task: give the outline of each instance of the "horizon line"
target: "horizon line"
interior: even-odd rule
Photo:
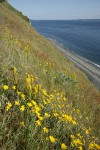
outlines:
[[[100,20],[100,18],[96,18],[90,19],[92,18],[88,19],[31,19],[29,20],[40,21],[47,21],[45,20],[50,21],[65,21],[70,20],[68,21],[73,20]]]

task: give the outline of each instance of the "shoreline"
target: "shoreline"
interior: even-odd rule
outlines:
[[[78,56],[78,55],[71,52],[67,49],[62,46],[57,42],[56,42],[52,39],[49,38],[48,40],[52,42],[54,46],[55,45],[61,52],[63,52],[64,55],[73,63],[74,63],[75,66],[81,70],[86,74],[88,78],[99,91],[100,89],[100,71],[99,67],[98,67],[94,65],[90,62],[89,61],[84,59],[84,58]]]

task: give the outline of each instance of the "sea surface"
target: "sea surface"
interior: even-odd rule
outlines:
[[[44,37],[53,39],[54,40],[64,47],[66,49],[76,54],[81,57],[100,68],[100,19],[96,19],[92,20],[65,20],[61,21],[53,20],[41,20],[35,21],[37,20],[31,20],[31,24],[38,32],[44,36]]]

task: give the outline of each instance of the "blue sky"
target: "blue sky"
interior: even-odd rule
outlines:
[[[100,19],[100,0],[8,0],[9,3],[16,8],[22,12],[23,12],[23,14],[28,16],[30,19],[39,20],[52,20],[56,19],[59,20],[66,19],[64,20],[71,19]]]

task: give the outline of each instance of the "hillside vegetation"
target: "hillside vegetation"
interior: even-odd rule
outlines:
[[[41,150],[59,150],[63,149],[74,150],[100,150],[99,142],[100,134],[100,115],[100,106],[99,102],[100,98],[100,93],[92,84],[88,79],[85,74],[78,69],[49,41],[43,37],[32,28],[29,23],[29,19],[16,10],[5,1],[0,1],[0,150]]]

